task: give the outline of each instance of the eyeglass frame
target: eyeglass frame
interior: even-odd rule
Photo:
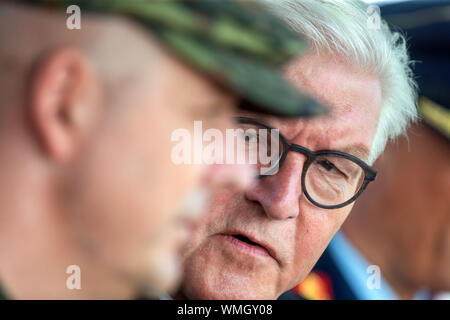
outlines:
[[[292,151],[300,153],[306,156],[307,159],[303,166],[301,180],[303,193],[310,202],[316,206],[325,209],[336,209],[344,207],[355,201],[363,192],[370,182],[374,181],[377,175],[377,171],[372,167],[357,157],[344,152],[333,150],[326,150],[312,151],[305,147],[289,142],[279,131],[279,139],[282,143],[283,150],[282,154],[278,159],[276,166],[279,170],[284,163],[288,153]],[[363,169],[364,175],[364,179],[362,184],[359,189],[352,198],[338,205],[324,205],[317,202],[310,196],[307,190],[305,181],[306,177],[306,173],[310,165],[315,161],[317,157],[326,155],[336,156],[347,159],[357,164]],[[280,131],[277,129],[269,126],[262,122],[252,118],[244,117],[234,117],[235,121],[242,124],[254,124],[270,130],[274,129]],[[270,175],[270,169],[267,175],[258,175],[258,178],[261,179]]]

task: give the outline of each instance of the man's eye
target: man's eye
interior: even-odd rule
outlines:
[[[320,160],[319,163],[324,169],[330,172],[334,169],[334,170],[339,171],[330,161],[326,160]]]

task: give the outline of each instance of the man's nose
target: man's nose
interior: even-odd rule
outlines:
[[[278,220],[295,218],[300,214],[299,202],[302,191],[301,180],[301,176],[305,160],[305,156],[291,153],[287,156],[283,165],[279,170],[277,174],[264,177],[258,181],[250,188],[245,193],[247,199],[253,201],[258,202],[263,208],[266,214],[269,218]]]

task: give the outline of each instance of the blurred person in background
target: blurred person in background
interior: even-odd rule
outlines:
[[[301,42],[279,20],[249,4],[245,5],[229,1],[221,2],[125,1],[110,1],[80,2],[82,17],[81,30],[68,30],[66,10],[71,1],[45,1],[56,8],[45,8],[41,1],[1,1],[0,7],[0,282],[5,296],[10,298],[63,299],[106,299],[135,298],[141,295],[157,297],[176,285],[180,272],[177,256],[196,214],[203,210],[201,205],[184,205],[183,200],[204,181],[241,185],[246,183],[253,172],[245,165],[225,169],[221,166],[175,165],[171,160],[171,133],[178,128],[192,128],[193,120],[203,120],[203,128],[233,128],[232,116],[240,100],[262,112],[287,116],[312,115],[325,110],[289,85],[276,71],[281,64],[301,52]],[[69,266],[79,266],[81,273],[79,290],[68,290]],[[235,34],[247,33],[255,37],[250,43]]]
[[[280,132],[280,159],[278,172],[260,179],[245,191],[236,191],[225,188],[215,191],[208,215],[205,215],[185,251],[185,273],[177,298],[196,299],[274,299],[306,277],[334,235],[351,211],[354,202],[375,177],[376,173],[370,166],[383,151],[388,139],[403,134],[411,121],[416,117],[416,93],[411,74],[406,46],[400,35],[391,31],[381,20],[379,28],[368,28],[367,4],[356,0],[334,1],[298,0],[266,0],[267,7],[287,22],[298,34],[309,42],[311,49],[307,54],[291,62],[283,68],[285,78],[331,108],[329,117],[318,117],[311,119],[287,119],[271,116],[262,116],[249,112],[239,113],[242,128],[277,128]],[[265,136],[257,135],[255,139],[265,140]]]
[[[429,1],[420,3],[410,2],[381,7],[381,13],[394,27],[402,29],[409,41],[411,59],[415,61],[413,70],[419,86],[419,112],[422,120],[410,128],[407,135],[389,144],[385,152],[375,165],[379,173],[376,184],[363,195],[355,206],[352,214],[342,227],[342,231],[336,235],[308,278],[292,290],[308,299],[434,299],[441,292],[450,291],[450,21],[443,13],[450,11],[450,1]]]

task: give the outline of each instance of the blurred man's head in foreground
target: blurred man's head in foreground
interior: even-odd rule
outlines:
[[[262,84],[277,78],[274,67],[298,51],[298,47],[287,46],[289,52],[271,62],[272,46],[282,49],[289,36],[280,25],[260,35],[259,40],[250,43],[250,51],[245,44],[234,42],[233,33],[224,32],[227,38],[210,45],[212,50],[206,51],[174,33],[165,33],[191,64],[173,55],[141,25],[117,16],[83,13],[82,30],[67,30],[65,10],[57,11],[7,1],[0,4],[0,189],[0,283],[13,298],[132,298],[141,293],[157,296],[174,286],[179,275],[176,253],[185,240],[194,218],[192,214],[201,211],[201,206],[183,205],[183,200],[204,181],[220,181],[216,175],[227,171],[224,181],[233,185],[246,183],[250,172],[247,166],[235,167],[231,171],[212,166],[205,170],[202,165],[179,166],[171,160],[172,145],[170,138],[174,130],[181,128],[192,130],[193,120],[203,120],[203,129],[212,128],[220,130],[234,127],[231,120],[239,99],[244,98],[255,103],[264,103],[246,77],[254,70],[232,69],[240,61],[242,67],[255,63],[264,76],[258,83]],[[307,100],[282,81],[276,81],[277,90],[263,107],[263,111],[290,116],[315,113],[313,104],[301,106]],[[71,265],[80,266],[82,278],[82,290],[68,290],[66,286],[66,268]],[[157,2],[148,2],[152,7],[145,11],[141,1],[116,1],[127,13],[158,12]],[[222,50],[227,45],[239,45],[244,58],[237,62]],[[220,83],[210,77],[213,72],[222,70],[227,77]],[[207,53],[221,52],[223,59],[218,67]],[[178,2],[161,1],[161,5],[175,6],[178,11]],[[241,73],[242,78],[235,78],[233,71]],[[245,14],[244,8],[233,11]],[[272,37],[281,42],[270,43]],[[110,2],[95,2],[107,6]],[[199,68],[209,72],[208,77]],[[257,58],[258,50],[264,52]],[[225,62],[231,65],[225,70]]]

